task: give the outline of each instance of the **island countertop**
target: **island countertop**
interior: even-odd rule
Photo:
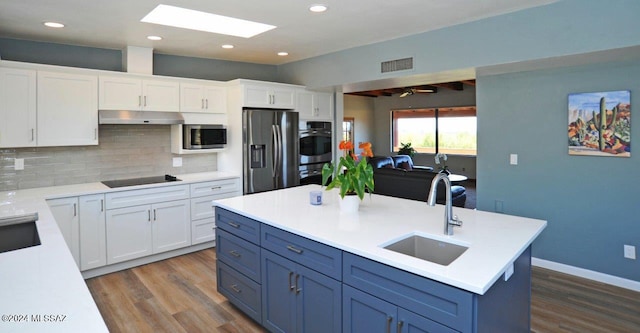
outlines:
[[[454,228],[454,236],[444,235],[444,205],[430,206],[423,202],[378,195],[366,195],[357,213],[347,214],[340,212],[338,191],[323,191],[323,204],[319,206],[309,205],[309,191],[322,189],[317,184],[297,187],[230,198],[214,201],[215,205],[261,222],[345,251],[449,285],[481,295],[491,287],[546,227],[547,221],[454,207],[453,211],[463,222],[464,226]],[[444,266],[384,249],[387,245],[413,234],[469,247],[467,251],[449,265]]]

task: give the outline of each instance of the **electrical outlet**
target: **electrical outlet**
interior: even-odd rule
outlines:
[[[174,157],[173,160],[173,167],[181,167],[183,165],[182,160],[182,158],[180,157]]]
[[[636,251],[635,246],[629,245],[624,245],[624,256],[625,258],[635,260],[636,258]]]
[[[514,271],[514,263],[511,263],[507,268],[504,274],[504,281],[508,281],[511,276],[513,275]]]
[[[24,170],[24,159],[20,158],[16,158],[14,161],[14,169],[17,170]]]
[[[516,154],[510,154],[510,164],[513,165],[517,165],[518,163],[518,155]]]

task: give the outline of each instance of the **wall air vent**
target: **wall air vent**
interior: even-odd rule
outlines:
[[[381,63],[381,73],[393,72],[397,71],[408,70],[413,69],[413,57],[409,58],[406,58],[394,60],[386,61]]]

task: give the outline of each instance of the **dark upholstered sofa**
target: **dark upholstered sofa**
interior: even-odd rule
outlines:
[[[385,157],[380,156],[369,158],[369,163],[374,167],[374,175],[375,189],[373,193],[414,200],[427,202],[432,180],[438,174],[433,172],[431,167],[417,166],[413,165],[411,157],[407,155],[398,155]],[[452,197],[452,205],[459,207],[464,207],[466,200],[465,188],[463,186],[451,185]],[[446,194],[444,182],[440,182],[438,186],[436,200],[437,204],[445,204]]]

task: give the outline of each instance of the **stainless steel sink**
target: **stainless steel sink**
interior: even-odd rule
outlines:
[[[0,253],[21,249],[29,247],[41,245],[39,236],[35,221],[38,221],[38,213],[1,218],[0,219]]]
[[[437,240],[416,235],[412,235],[384,247],[386,249],[441,265],[446,266],[450,264],[466,251],[468,247]]]

